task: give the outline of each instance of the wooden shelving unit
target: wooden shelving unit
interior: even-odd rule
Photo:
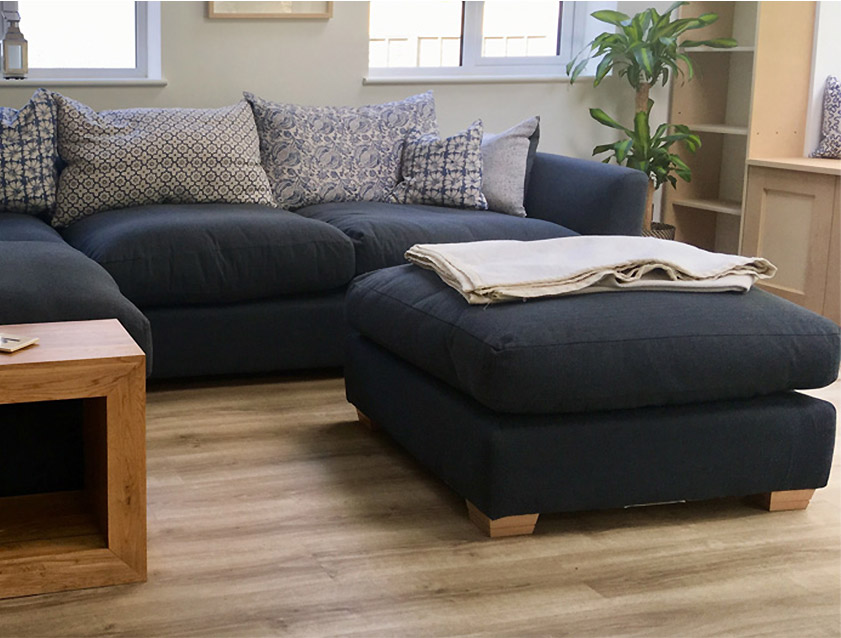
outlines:
[[[672,85],[670,121],[687,125],[701,136],[702,146],[695,155],[681,148],[678,152],[693,171],[692,183],[679,181],[676,189],[666,188],[663,210],[663,220],[676,226],[676,239],[708,249],[734,253],[738,252],[747,151],[749,140],[754,59],[756,55],[757,2],[693,2],[681,8],[681,17],[695,16],[708,12],[718,13],[719,20],[705,29],[697,31],[697,38],[734,37],[740,45],[732,49],[699,48],[686,50],[695,67],[695,77],[690,81],[676,80]]]
[[[692,183],[679,182],[677,189],[667,189],[664,197],[663,220],[676,226],[676,238],[707,249],[733,253],[740,252],[748,159],[802,155],[810,76],[815,9],[815,2],[693,2],[681,8],[682,18],[712,11],[720,15],[717,22],[697,32],[697,38],[734,37],[739,43],[739,47],[724,50],[704,48],[686,50],[695,64],[696,76],[691,82],[674,81],[672,85],[670,121],[687,125],[701,135],[702,147],[695,155],[683,149],[678,152],[694,171]]]
[[[670,121],[687,125],[701,136],[702,146],[695,155],[681,149],[678,153],[693,170],[692,183],[679,182],[677,188],[665,191],[663,220],[676,226],[676,238],[706,249],[768,257],[778,268],[777,276],[759,286],[841,323],[839,236],[841,232],[841,160],[803,158],[810,83],[816,11],[816,2],[694,2],[681,8],[682,18],[715,11],[720,17],[717,22],[697,32],[699,38],[734,37],[741,45],[733,49],[687,49],[695,64],[696,76],[691,82],[672,82]]]

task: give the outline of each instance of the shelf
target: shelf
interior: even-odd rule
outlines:
[[[720,134],[742,136],[748,136],[748,131],[747,127],[737,126],[722,124],[692,124],[688,126],[692,131],[697,132],[713,133]]]
[[[755,46],[737,46],[730,48],[696,47],[685,49],[681,49],[684,53],[688,53],[692,54],[697,53],[751,53],[755,51]]]
[[[0,548],[4,551],[0,555],[0,562],[9,558],[8,550],[13,547],[20,552],[25,544],[54,539],[65,539],[80,538],[83,546],[88,547],[92,538],[98,538],[98,546],[105,548],[106,544],[104,536],[98,528],[88,505],[86,495],[80,491],[69,491],[0,498]]]
[[[676,206],[737,216],[741,216],[741,203],[733,201],[708,199],[681,199],[673,200],[672,204]]]

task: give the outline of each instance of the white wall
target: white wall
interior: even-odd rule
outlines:
[[[566,83],[362,86],[362,79],[367,69],[367,30],[368,8],[366,2],[335,2],[333,19],[322,21],[292,20],[209,20],[204,2],[162,2],[163,71],[169,85],[162,87],[58,87],[54,89],[99,109],[139,106],[219,106],[237,101],[245,89],[269,99],[306,104],[357,105],[398,99],[430,88],[434,89],[442,133],[449,134],[465,127],[478,117],[483,119],[488,130],[499,131],[537,113],[542,116],[541,150],[589,158],[594,145],[618,139],[612,132],[591,120],[587,108],[596,105],[627,122],[632,118],[633,92],[625,80],[608,79],[596,90],[584,79],[572,86]],[[20,107],[32,93],[32,87],[4,88],[0,88],[0,105]],[[658,88],[652,95],[656,102],[654,119],[661,122],[666,113],[667,91]],[[669,2],[619,2],[619,10],[632,13],[648,6],[665,7]]]

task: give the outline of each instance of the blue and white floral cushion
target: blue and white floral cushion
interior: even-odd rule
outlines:
[[[322,107],[275,103],[246,92],[244,96],[252,106],[259,134],[263,165],[269,177],[278,206],[292,210],[314,204],[345,201],[385,201],[399,179],[401,154],[408,137],[437,132],[434,100],[431,92],[384,104],[358,107]]]
[[[813,157],[841,159],[841,84],[835,76],[829,76],[826,82],[824,98],[821,141],[817,149],[810,155]]]
[[[38,89],[27,104],[20,109],[0,108],[0,211],[37,215],[51,212],[55,207],[57,174],[56,107],[50,93],[43,89]]]
[[[403,204],[423,204],[484,210],[489,207],[482,191],[482,159],[481,146],[483,134],[482,121],[478,120],[465,130],[451,137],[440,139],[434,135],[427,135],[407,143],[404,152],[402,173],[403,179],[391,193],[390,201]]]
[[[59,177],[56,211],[51,221],[54,227],[64,227],[86,216],[100,211],[152,204],[221,203],[248,203],[274,206],[272,191],[260,160],[258,135],[251,109],[245,101],[218,109],[171,108],[140,108],[97,112],[85,105],[56,93],[54,97],[58,108],[58,143],[60,156],[68,164]]]

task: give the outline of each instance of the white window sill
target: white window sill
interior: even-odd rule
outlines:
[[[427,84],[488,84],[511,83],[569,83],[569,77],[561,74],[547,74],[521,75],[498,75],[426,76],[407,76],[377,77],[367,76],[363,77],[363,85]]]
[[[163,78],[40,78],[12,79],[0,78],[0,86],[6,87],[25,86],[48,87],[77,86],[118,86],[122,87],[131,86],[167,86],[167,81]]]

